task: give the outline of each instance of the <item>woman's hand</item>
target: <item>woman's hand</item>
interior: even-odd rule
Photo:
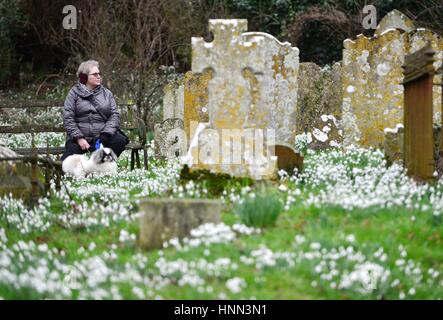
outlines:
[[[88,150],[90,147],[89,143],[83,138],[81,138],[77,140],[77,144],[79,145],[82,150]]]

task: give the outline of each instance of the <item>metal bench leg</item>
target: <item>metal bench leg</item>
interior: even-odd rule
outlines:
[[[45,166],[45,189],[44,191],[46,195],[49,195],[50,193],[50,176],[52,172],[52,170],[50,168],[49,163],[46,163]]]
[[[145,147],[143,147],[144,159],[144,166],[145,170],[148,170],[148,161],[147,148]]]
[[[135,150],[131,150],[131,170],[134,170],[135,161],[134,156]]]
[[[139,150],[137,148],[136,152],[136,156],[137,168],[140,169],[141,167],[139,154]]]

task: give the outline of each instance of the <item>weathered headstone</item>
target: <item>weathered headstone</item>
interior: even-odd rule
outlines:
[[[226,173],[236,176],[270,176],[275,168],[275,161],[265,154],[261,157],[255,157],[254,149],[261,148],[266,151],[265,146],[257,146],[255,138],[249,139],[252,133],[253,138],[258,129],[259,141],[266,141],[266,132],[271,131],[269,139],[286,143],[293,144],[296,130],[297,85],[298,69],[298,49],[293,47],[288,43],[281,43],[269,34],[254,32],[244,33],[247,29],[247,20],[209,20],[209,29],[214,33],[214,40],[208,44],[201,38],[192,38],[192,70],[194,74],[204,74],[211,70],[211,78],[208,82],[208,99],[207,108],[209,124],[200,134],[197,145],[191,145],[190,153],[194,154],[193,159],[199,159],[201,153],[192,149],[213,149],[212,155],[207,156],[210,161],[194,163],[192,169],[207,169],[216,173]],[[231,157],[233,152],[241,154],[240,163],[226,163],[226,156]],[[235,140],[232,146],[236,149],[229,155],[220,156],[225,147],[231,145],[231,140]],[[224,134],[223,130],[230,130],[229,134]],[[191,140],[193,138],[191,127]],[[240,145],[235,143],[239,140]]]
[[[163,120],[171,119],[176,118],[183,120],[184,118],[184,78],[182,77],[171,82],[166,85],[163,90],[164,91],[163,100]]]
[[[209,69],[200,74],[195,74],[190,71],[185,74],[184,87],[184,124],[186,135],[188,142],[188,147],[191,137],[191,122],[204,123],[209,122],[208,99],[208,84],[212,77],[212,71]]]
[[[320,130],[327,135],[327,140],[323,142],[315,139],[314,143],[309,147],[314,148],[322,148],[336,145],[342,142],[342,137],[339,122],[341,118],[342,89],[341,80],[341,67],[340,63],[336,63],[331,67],[320,68],[317,64],[309,63],[300,63],[298,94],[297,121],[296,130],[297,134],[308,133],[314,133]]]
[[[403,75],[401,67],[404,62],[405,55],[412,53],[423,47],[429,41],[433,49],[439,52],[436,56],[436,64],[441,63],[443,56],[443,41],[439,35],[429,30],[423,29],[415,29],[412,22],[405,16],[396,10],[383,18],[378,27],[374,36],[370,39],[361,34],[354,40],[345,39],[344,44],[342,68],[342,86],[343,90],[342,115],[342,122],[344,130],[344,144],[358,144],[364,146],[383,147],[384,141],[384,128],[394,128],[398,123],[403,123],[404,102]],[[441,112],[441,88],[435,85],[434,89],[433,113]],[[437,83],[440,79],[437,75],[435,79]]]
[[[21,198],[25,198],[29,197],[32,188],[31,183],[30,175],[31,171],[30,166],[23,163],[18,162],[14,161],[0,161],[0,197],[11,194],[15,197]],[[17,153],[3,146],[0,146],[0,158],[11,157],[20,157]]]
[[[187,147],[186,144],[186,139],[184,129],[183,120],[176,118],[169,118],[154,126],[154,132],[155,154],[160,158],[164,158],[171,159],[176,157],[183,156],[186,152]]]
[[[140,205],[142,212],[140,220],[140,233],[139,242],[141,247],[148,249],[161,248],[164,242],[176,237],[181,238],[188,236],[191,230],[205,223],[220,223],[220,215],[222,207],[221,202],[215,200],[199,199],[172,199],[166,198],[164,199],[149,199],[141,200]]]

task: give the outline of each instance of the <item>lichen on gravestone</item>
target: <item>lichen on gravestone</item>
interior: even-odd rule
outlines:
[[[404,15],[395,10],[386,16],[380,23],[374,37],[369,38],[359,34],[355,40],[345,40],[344,45],[342,67],[342,90],[343,94],[342,107],[342,121],[344,128],[344,144],[357,144],[368,147],[383,148],[385,136],[384,129],[394,127],[399,123],[403,123],[404,102],[403,97],[403,72],[402,67],[405,55],[416,51],[430,42],[433,49],[440,53],[443,49],[443,42],[440,36],[427,29],[415,29],[413,23]],[[434,113],[441,111],[441,89],[438,85],[433,87],[434,106]],[[437,56],[436,64],[439,64],[443,56]],[[440,81],[440,77],[435,75],[435,82]]]
[[[214,134],[206,136],[213,137],[215,132],[222,137],[222,130],[226,129],[239,130],[240,134],[250,129],[275,130],[275,136],[277,140],[293,144],[296,131],[297,84],[298,70],[298,49],[293,47],[288,43],[282,43],[269,34],[257,32],[247,32],[247,20],[224,20],[209,20],[209,29],[214,35],[214,40],[209,43],[202,38],[192,38],[192,68],[193,74],[204,74],[210,71],[211,77],[208,82],[207,91],[208,101],[207,106],[209,127],[205,131],[214,130]],[[228,173],[234,176],[250,176],[254,169],[247,163],[232,165],[221,165],[220,157],[212,165],[196,164],[192,169],[207,169],[220,173]],[[203,138],[198,140],[203,146],[211,144]],[[185,109],[188,101],[185,97]],[[185,111],[185,122],[187,116]],[[247,149],[246,144],[243,149]]]

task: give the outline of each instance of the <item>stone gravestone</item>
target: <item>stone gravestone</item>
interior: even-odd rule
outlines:
[[[163,98],[163,120],[171,119],[176,118],[181,119],[183,122],[184,116],[184,79],[183,77],[171,82],[166,85],[163,89],[164,93]]]
[[[296,131],[297,84],[299,60],[297,48],[291,47],[290,43],[281,43],[269,34],[254,32],[244,33],[247,29],[247,20],[209,20],[209,28],[215,39],[209,43],[200,38],[192,38],[192,70],[194,74],[205,74],[210,70],[211,78],[208,82],[208,125],[199,132],[196,125],[191,125],[190,134],[191,140],[189,153],[191,160],[191,170],[206,169],[216,173],[226,173],[234,176],[269,177],[273,175],[276,167],[276,159],[266,154],[258,154],[267,148],[256,144],[266,141],[269,145],[278,142],[293,144]],[[195,134],[199,134],[196,144],[191,143]]]
[[[168,240],[175,237],[182,238],[189,235],[191,230],[205,223],[220,223],[220,215],[222,206],[220,201],[203,199],[168,199],[145,199],[140,202],[142,213],[140,220],[140,233],[139,242],[141,247],[148,249],[161,248],[163,243]]]
[[[298,93],[297,121],[296,130],[297,134],[310,133],[315,137],[309,147],[315,149],[336,146],[342,142],[342,132],[339,125],[341,117],[342,92],[341,77],[341,63],[336,63],[331,67],[326,67],[322,68],[314,63],[308,62],[304,63],[300,63]],[[318,140],[318,132],[322,132],[322,136],[326,137],[325,141]]]
[[[403,97],[404,89],[402,84],[403,80],[402,66],[406,55],[414,52],[421,48],[429,41],[433,49],[439,52],[436,56],[436,64],[440,64],[443,57],[443,42],[441,37],[429,30],[414,28],[412,21],[395,9],[383,18],[376,31],[374,37],[370,38],[360,35],[354,40],[345,39],[344,44],[342,67],[342,86],[343,90],[342,115],[342,121],[344,132],[344,143],[381,148],[384,144],[384,128],[393,128],[399,123],[403,123],[404,102]],[[434,114],[441,112],[441,87],[434,86]],[[439,82],[440,78],[436,76],[435,81]]]
[[[184,155],[186,151],[186,144],[181,144],[185,137],[183,133],[184,125],[184,78],[182,77],[167,84],[163,89],[164,93],[163,98],[163,120],[160,124],[155,124],[154,129],[155,155],[160,158],[168,158],[168,159]]]
[[[154,126],[154,133],[155,153],[158,158],[169,159],[176,158],[182,156],[186,153],[186,145],[182,142],[186,140],[184,129],[183,120],[178,118],[169,118]]]
[[[0,161],[0,197],[7,195],[12,194],[13,197],[20,198],[27,198],[31,193],[32,188],[30,176],[31,176],[31,170],[30,166],[26,164],[13,161]],[[6,147],[0,145],[0,158],[9,157],[20,157],[17,153]]]

